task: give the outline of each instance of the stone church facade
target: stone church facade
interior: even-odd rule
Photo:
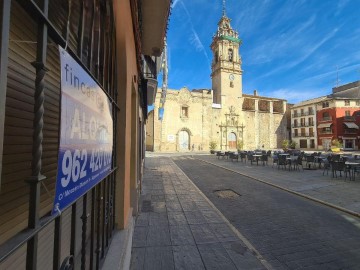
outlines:
[[[167,91],[162,120],[159,120],[158,108],[160,107],[161,89],[158,89],[154,105],[154,110],[149,113],[148,118],[146,137],[147,150],[158,152],[192,151],[209,150],[210,142],[215,142],[217,150],[236,150],[241,144],[243,149],[252,149],[261,148],[268,149],[281,148],[282,141],[288,137],[287,127],[286,100],[260,96],[254,91],[253,95],[243,94],[242,87],[242,71],[241,66],[242,62],[239,50],[241,42],[236,31],[231,27],[229,18],[224,13],[218,24],[218,29],[214,36],[211,46],[213,57],[211,79],[212,77],[212,89],[195,89],[191,91],[185,87],[179,90],[169,89]]]

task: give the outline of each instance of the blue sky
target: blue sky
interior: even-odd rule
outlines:
[[[252,94],[254,89],[258,90],[259,95],[287,99],[290,104],[331,93],[331,88],[335,86],[338,78],[339,85],[360,80],[360,0],[226,0],[226,14],[232,20],[231,26],[238,31],[242,42],[240,53],[242,58],[243,80],[243,93]],[[191,89],[202,88],[211,88],[210,67],[213,56],[210,47],[213,35],[216,31],[218,22],[222,14],[222,0],[173,0],[167,39],[168,47],[169,77],[169,88],[176,89],[186,86]],[[161,75],[159,84],[161,88]]]

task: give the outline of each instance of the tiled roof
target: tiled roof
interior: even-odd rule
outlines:
[[[303,101],[296,104],[291,108],[303,107],[301,106],[303,106],[315,104],[317,103],[325,100],[329,98],[326,96],[322,96],[320,97],[319,97]]]

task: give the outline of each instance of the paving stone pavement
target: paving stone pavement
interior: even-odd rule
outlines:
[[[269,269],[270,267],[253,248],[228,222],[169,158],[147,158],[145,162],[144,175],[140,205],[140,213],[136,220],[133,238],[131,265],[130,269],[152,269],[156,270],[187,269]]]
[[[309,170],[302,170],[300,166],[300,171],[290,171],[276,168],[276,165],[272,167],[272,161],[270,158],[267,166],[262,166],[259,162],[259,165],[242,162],[233,161],[226,159],[219,159],[214,155],[196,155],[194,158],[215,164],[264,181],[314,198],[349,210],[354,212],[360,214],[360,177],[357,175],[355,181],[345,180],[345,176],[333,178],[331,172],[323,174],[323,169]],[[176,157],[181,159],[187,157]]]
[[[211,165],[191,157],[177,157],[172,159],[192,181],[222,213],[251,243],[271,265],[275,269],[312,269],[316,270],[323,269],[353,269],[360,270],[360,219],[328,207],[321,204],[267,185],[243,175]],[[269,177],[277,178],[277,174],[283,174],[289,176],[287,181],[291,181],[289,175],[304,175],[308,172],[291,172],[268,168],[255,166],[248,170],[268,171]],[[240,196],[231,198],[219,196],[219,191],[227,191],[225,195],[231,191]],[[338,179],[332,179],[331,181],[345,181]],[[233,166],[242,167],[234,162]],[[309,185],[304,179],[304,184]],[[338,194],[339,198],[343,194]]]

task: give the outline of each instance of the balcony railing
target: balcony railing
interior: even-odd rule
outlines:
[[[314,133],[312,132],[309,133],[305,132],[306,133],[302,132],[304,133],[294,133],[293,132],[292,137],[296,138],[297,137],[314,137]]]
[[[293,129],[294,128],[301,127],[309,127],[314,126],[314,122],[304,122],[306,123],[302,123],[292,124]]]
[[[349,121],[355,121],[356,119],[356,117],[352,116],[346,116],[345,115],[344,120]]]
[[[313,110],[309,110],[311,111],[303,112],[293,113],[292,116],[293,118],[298,117],[312,115],[314,115],[314,111]]]
[[[318,133],[323,134],[331,134],[334,132],[332,130],[328,131],[330,130],[320,130],[320,132]]]
[[[319,122],[321,122],[332,121],[332,117],[330,116],[326,117],[324,117],[320,119],[319,118]]]

